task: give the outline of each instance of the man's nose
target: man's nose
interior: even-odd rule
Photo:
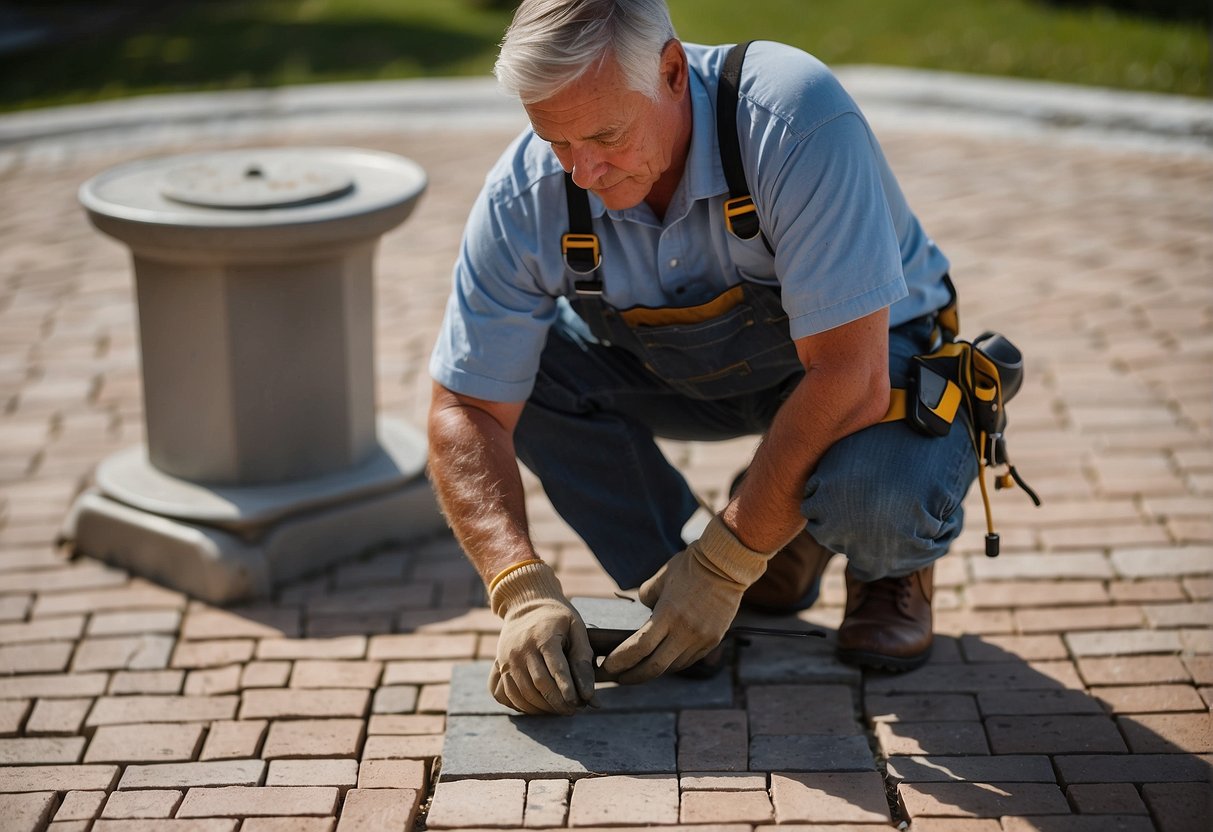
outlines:
[[[574,183],[580,187],[588,189],[605,173],[606,165],[599,154],[593,149],[588,147],[575,150],[573,154],[573,168],[571,173]]]

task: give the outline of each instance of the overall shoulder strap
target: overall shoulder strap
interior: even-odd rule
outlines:
[[[562,237],[562,252],[567,268],[575,274],[574,287],[578,294],[602,294],[602,282],[597,273],[601,260],[601,249],[598,237],[593,231],[592,217],[587,191],[574,183],[570,173],[564,174],[569,229]]]
[[[721,162],[730,192],[724,206],[725,222],[729,232],[738,238],[748,240],[761,234],[768,252],[775,254],[769,242],[761,230],[757,212],[745,177],[738,135],[737,118],[741,72],[746,52],[752,41],[746,41],[733,46],[727,55],[718,84],[716,105],[718,142]]]

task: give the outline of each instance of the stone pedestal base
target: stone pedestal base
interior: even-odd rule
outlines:
[[[425,440],[418,432],[402,424],[384,420],[379,425],[380,446],[372,458],[360,466],[314,480],[262,487],[211,487],[175,479],[151,467],[142,448],[127,450],[105,460],[98,469],[97,484],[79,497],[65,524],[64,537],[80,553],[95,557],[212,603],[221,604],[264,597],[284,583],[374,548],[431,537],[446,528],[425,474]]]

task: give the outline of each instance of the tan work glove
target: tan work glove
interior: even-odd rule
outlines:
[[[498,642],[497,655],[489,679],[489,689],[495,699],[502,704],[528,714],[554,713],[568,715],[592,701],[594,693],[593,652],[581,617],[567,600],[551,567],[537,560],[512,569],[495,579],[490,589],[491,610],[505,620]]]
[[[770,555],[753,551],[742,544],[717,515],[712,519],[699,539],[670,560],[640,588],[639,599],[654,611],[648,622],[614,650],[604,661],[603,670],[612,678],[626,684],[648,681],[669,670],[677,671],[690,666],[717,646],[732,623],[745,590],[763,574]]]

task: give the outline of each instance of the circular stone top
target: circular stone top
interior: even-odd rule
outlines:
[[[286,208],[327,201],[349,194],[354,188],[353,178],[341,168],[315,160],[284,159],[251,155],[225,156],[186,163],[168,170],[163,174],[161,193],[168,198],[184,204],[212,208],[243,209]]]
[[[398,213],[400,208],[415,201],[426,188],[426,174],[418,164],[396,154],[352,148],[320,148],[311,147],[220,151],[140,160],[109,168],[81,185],[79,199],[101,229],[121,239],[137,234],[140,227],[236,231],[275,228],[309,227],[383,212]]]

